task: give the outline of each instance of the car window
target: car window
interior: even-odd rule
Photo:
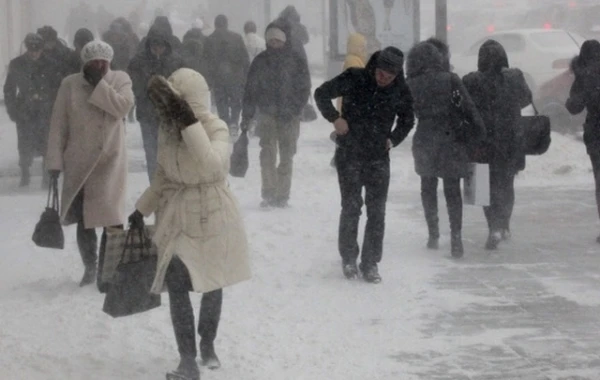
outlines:
[[[524,38],[520,35],[516,34],[503,34],[499,35],[493,36],[490,38],[493,39],[500,43],[503,46],[507,53],[516,52],[520,52],[525,50],[525,42]]]
[[[568,34],[563,31],[549,31],[547,32],[540,32],[531,34],[531,38],[534,43],[543,48],[560,48],[571,47],[576,46],[576,43],[572,37]]]

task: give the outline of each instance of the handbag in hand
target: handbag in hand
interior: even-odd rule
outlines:
[[[249,166],[248,149],[249,141],[247,133],[247,130],[244,130],[238,139],[235,143],[233,149],[230,159],[230,176],[242,178],[245,177],[247,171]]]
[[[312,98],[309,98],[309,103],[308,103],[303,107],[300,119],[301,122],[312,122],[316,120],[318,116],[314,106],[313,106],[312,102]]]
[[[535,116],[522,116],[517,127],[516,140],[523,155],[540,155],[545,153],[549,148],[551,141],[551,125],[549,117],[544,115],[539,114],[534,104],[532,103],[533,108],[535,112]]]
[[[154,294],[150,292],[156,273],[157,259],[152,242],[145,229],[130,229],[126,233],[126,237],[122,249],[121,259],[113,275],[104,300],[103,311],[113,317],[127,316],[151,310],[161,305],[161,298],[159,294]]]
[[[52,178],[49,185],[47,205],[45,210],[42,214],[39,221],[36,225],[32,238],[33,242],[39,247],[57,249],[64,249],[64,235],[60,219],[59,209],[58,178]]]

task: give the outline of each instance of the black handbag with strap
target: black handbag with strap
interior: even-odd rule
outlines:
[[[244,178],[249,166],[248,148],[249,142],[247,130],[244,130],[238,139],[234,144],[232,153],[230,159],[230,176],[237,177]]]
[[[547,116],[539,114],[534,104],[532,103],[533,108],[535,112],[535,116],[522,116],[517,127],[516,135],[516,139],[520,149],[524,155],[539,155],[544,154],[548,150],[551,143],[551,125],[550,118]]]
[[[103,305],[103,311],[113,317],[123,317],[151,310],[161,305],[161,296],[150,292],[156,274],[157,264],[157,255],[153,253],[151,239],[146,235],[145,228],[133,229],[129,228],[123,249],[123,254],[108,288]],[[139,239],[134,238],[135,233],[139,234]],[[143,249],[140,255],[140,243]]]
[[[36,225],[32,237],[33,242],[39,247],[57,249],[64,249],[64,234],[60,220],[59,207],[58,182],[58,178],[52,178],[49,185],[47,205],[45,210],[42,214],[39,221]]]

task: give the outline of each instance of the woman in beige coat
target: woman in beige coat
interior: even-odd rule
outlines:
[[[124,118],[134,104],[131,79],[125,72],[109,70],[114,51],[109,45],[100,41],[92,41],[84,46],[81,53],[83,65],[82,72],[68,76],[61,84],[53,109],[46,158],[46,168],[55,179],[64,171],[62,198],[61,219],[64,225],[77,224],[77,242],[85,268],[81,286],[93,283],[96,276],[97,244],[96,228],[121,225],[125,219],[125,204],[127,165]]]
[[[150,186],[140,198],[130,219],[132,225],[140,223],[143,217],[156,213],[156,229],[154,239],[158,247],[159,256],[156,276],[152,291],[159,294],[166,284],[169,294],[171,315],[181,360],[178,370],[169,374],[172,378],[199,379],[199,370],[195,360],[197,356],[194,315],[188,291],[203,293],[198,330],[201,337],[200,349],[203,364],[213,369],[221,366],[213,348],[222,305],[222,288],[249,279],[250,272],[245,231],[237,203],[227,183],[229,164],[229,133],[227,125],[217,117],[210,113],[208,104],[209,90],[203,77],[191,69],[179,69],[167,81],[161,77],[154,77],[149,84],[149,95],[161,116],[157,170]]]

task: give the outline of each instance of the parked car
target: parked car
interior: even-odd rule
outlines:
[[[456,73],[462,76],[477,69],[477,63],[480,46],[488,39],[493,39],[502,44],[507,52],[511,66],[521,68],[530,87],[535,96],[541,85],[561,74],[568,69],[572,58],[579,53],[580,46],[585,39],[575,33],[558,30],[534,29],[516,29],[492,33],[476,42],[462,54],[454,54],[451,59]]]

